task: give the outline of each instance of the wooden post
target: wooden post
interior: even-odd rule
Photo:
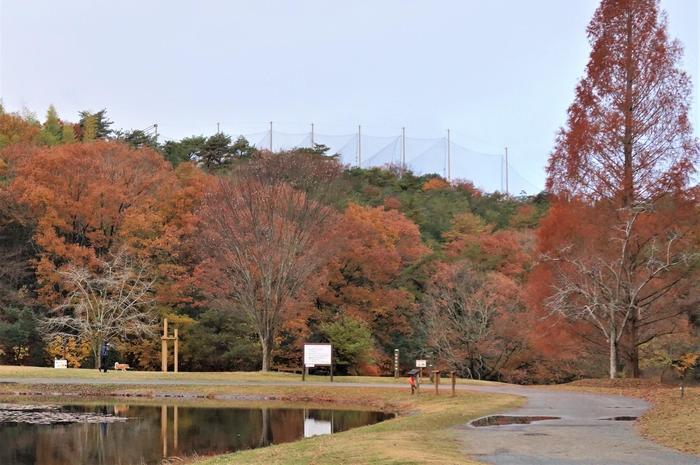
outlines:
[[[178,328],[174,328],[174,372],[177,373],[178,371],[178,364],[179,358],[178,354],[179,350],[179,345]]]
[[[435,394],[438,395],[439,395],[440,372],[440,370],[433,370],[434,380],[435,390]]]
[[[450,372],[451,374],[452,395],[453,398],[455,396],[456,382],[456,373],[454,370]]]
[[[162,351],[162,372],[167,372],[168,370],[167,359],[168,361],[168,345],[167,341],[168,323],[167,319],[164,319],[163,322]]]

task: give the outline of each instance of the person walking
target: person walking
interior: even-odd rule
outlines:
[[[408,372],[409,377],[408,380],[411,390],[411,395],[412,395],[417,392],[418,392],[419,386],[417,382],[417,375],[418,371],[417,369],[413,369]]]
[[[102,370],[106,373],[107,373],[108,367],[108,358],[110,347],[108,342],[104,341],[100,351],[100,370]]]

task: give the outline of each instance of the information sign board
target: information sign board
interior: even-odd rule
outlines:
[[[324,365],[328,366],[332,364],[332,348],[331,344],[304,344],[304,366],[307,367],[324,366]]]

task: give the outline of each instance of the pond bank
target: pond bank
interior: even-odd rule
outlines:
[[[16,383],[0,385],[0,395],[4,398],[43,399],[48,401],[56,397],[61,403],[71,397],[108,397],[148,402],[166,399],[179,403],[208,404],[239,402],[301,404],[327,407],[352,408],[398,413],[397,417],[377,424],[347,431],[330,436],[319,436],[291,443],[277,445],[210,458],[191,460],[199,465],[263,463],[273,465],[296,464],[321,464],[406,463],[477,464],[466,459],[452,427],[501,409],[512,408],[523,402],[517,396],[469,392],[460,388],[455,397],[450,397],[446,386],[437,397],[432,389],[425,389],[419,396],[411,396],[405,381],[397,385],[391,380],[385,384],[369,386],[361,383],[341,383],[333,386],[310,383],[305,385],[286,385],[267,383],[227,385],[219,383],[209,385],[93,384],[86,378],[82,383],[60,384],[26,384],[23,379],[16,379]]]

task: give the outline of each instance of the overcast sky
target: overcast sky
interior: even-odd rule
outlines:
[[[280,132],[304,132],[313,121],[319,133],[346,134],[355,131],[359,123],[369,135],[395,135],[405,126],[407,135],[418,137],[441,137],[449,127],[457,144],[477,150],[498,153],[508,145],[513,167],[539,188],[544,184],[544,168],[557,128],[563,124],[578,79],[582,76],[589,52],[585,29],[598,3],[594,0],[530,0],[428,1],[410,0],[188,1],[0,0],[0,95],[7,110],[27,108],[42,116],[52,102],[64,119],[77,120],[78,110],[106,108],[117,128],[144,128],[157,121],[164,138],[179,138],[193,134],[212,134],[220,121],[222,131],[233,133],[264,131],[272,119]],[[671,35],[681,40],[686,49],[683,65],[696,82],[693,118],[697,135],[699,126],[698,0],[662,0],[661,6],[668,11]]]

